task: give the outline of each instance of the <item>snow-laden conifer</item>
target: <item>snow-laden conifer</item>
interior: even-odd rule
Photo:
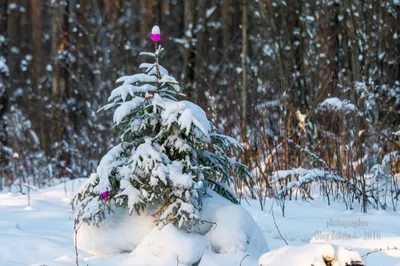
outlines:
[[[152,37],[155,43],[155,53],[146,52],[140,53],[152,62],[141,63],[142,73],[122,77],[117,80],[118,86],[112,91],[107,104],[101,110],[115,109],[113,118],[116,130],[120,133],[119,143],[102,158],[97,169],[82,186],[76,195],[73,202],[76,207],[76,220],[97,225],[105,218],[106,213],[116,207],[126,208],[131,214],[134,210],[139,214],[146,209],[154,214],[156,222],[161,226],[171,222],[177,226],[189,228],[201,220],[198,213],[202,206],[202,196],[208,187],[232,201],[236,203],[237,198],[230,188],[234,174],[243,179],[250,176],[246,167],[227,155],[231,148],[242,148],[236,140],[218,133],[206,116],[202,108],[192,102],[177,99],[183,98],[182,90],[178,83],[158,61],[164,48],[157,44],[161,37],[160,32],[156,39]]]

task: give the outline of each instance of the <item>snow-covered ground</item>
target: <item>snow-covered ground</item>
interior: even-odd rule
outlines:
[[[45,265],[51,266],[74,265],[75,261],[73,225],[73,214],[69,201],[72,196],[72,187],[77,188],[79,181],[66,183],[67,194],[66,198],[63,184],[38,191],[32,191],[30,208],[27,207],[27,197],[16,193],[11,194],[4,192],[0,194],[0,266]],[[400,214],[391,212],[374,211],[364,214],[354,211],[346,211],[343,204],[335,203],[328,207],[326,203],[318,199],[310,203],[299,201],[286,202],[286,217],[282,217],[279,207],[275,202],[273,206],[275,219],[282,234],[291,246],[303,246],[311,243],[327,241],[334,244],[357,251],[362,255],[375,249],[400,248]],[[273,200],[267,200],[264,212],[260,211],[258,201],[243,201],[243,205],[253,217],[261,229],[275,258],[284,255],[282,259],[291,255],[300,253],[305,260],[309,259],[313,252],[314,245],[298,249],[291,247],[279,249],[287,245],[280,237],[270,211]],[[80,265],[98,266],[109,265],[177,265],[177,259],[160,259],[151,255],[144,257],[129,253],[99,258],[80,250]],[[363,258],[367,266],[400,266],[400,250],[390,250],[371,254]],[[200,265],[238,266],[245,253],[234,256],[228,254],[216,255],[209,250],[204,255]],[[189,249],[194,250],[199,247],[188,248],[194,243],[189,237],[176,244],[177,253],[183,251],[182,256],[188,255]],[[152,232],[155,238],[162,238],[168,235],[181,234],[168,226],[162,233]],[[251,258],[244,258],[242,265],[258,265],[257,261]],[[111,246],[114,240],[109,233],[104,235],[103,241],[106,246],[108,238]],[[151,237],[147,237],[147,244],[151,246]],[[298,259],[295,266],[303,266]],[[162,247],[158,245],[158,252],[162,252]],[[173,245],[170,243],[161,243],[161,245]],[[282,265],[288,266],[281,260]],[[220,232],[225,235],[229,232]],[[193,239],[198,244],[199,240]],[[322,245],[323,249],[328,248]]]

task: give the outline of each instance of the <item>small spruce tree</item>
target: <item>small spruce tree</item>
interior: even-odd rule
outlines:
[[[115,128],[121,133],[119,143],[102,158],[97,169],[81,187],[73,200],[76,221],[97,225],[105,218],[106,213],[116,207],[127,208],[131,214],[134,210],[139,214],[150,207],[157,223],[162,226],[170,222],[177,226],[189,229],[201,220],[199,215],[202,205],[201,199],[207,188],[212,189],[234,203],[238,203],[236,196],[228,186],[232,184],[234,175],[243,178],[251,178],[246,166],[225,155],[232,148],[242,148],[238,142],[232,138],[219,134],[214,126],[208,120],[204,111],[197,105],[191,102],[177,99],[184,96],[178,83],[159,62],[159,57],[163,49],[158,43],[161,38],[158,26],[154,26],[151,36],[155,44],[155,53],[144,52],[140,54],[152,59],[153,63],[142,63],[140,67],[144,73],[121,77],[116,83],[123,83],[112,91],[107,104],[101,110],[115,108],[114,117]]]

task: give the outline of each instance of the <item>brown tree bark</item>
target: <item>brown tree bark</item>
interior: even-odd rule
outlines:
[[[42,13],[44,5],[43,6],[44,1],[31,0],[29,1],[30,7],[30,27],[31,25],[30,37],[32,45],[32,66],[30,70],[30,75],[33,82],[32,92],[34,96],[32,103],[37,109],[37,111],[31,114],[30,118],[33,123],[33,129],[38,134],[42,148],[48,155],[50,146],[49,137],[50,132],[46,129],[46,125],[48,122],[46,118],[46,110],[42,103],[44,98],[48,96],[45,90],[44,80],[46,73],[45,69],[46,63],[43,61],[45,57],[44,47],[42,42],[43,32],[42,28],[43,24],[43,20]]]
[[[7,22],[8,40],[8,46],[10,49],[8,56],[9,80],[9,91],[10,93],[14,91],[18,88],[23,86],[20,68],[21,55],[23,48],[23,37],[22,35],[23,29],[21,25],[22,23],[22,13],[17,9],[8,10]],[[19,8],[23,2],[20,0],[16,0],[12,2]],[[13,51],[11,51],[11,47],[13,47]]]
[[[196,28],[197,12],[197,0],[187,0],[184,4],[184,15],[185,13],[184,22],[184,38],[186,42],[184,46],[184,51],[183,74],[184,76],[183,81],[183,85],[185,92],[187,96],[191,101],[195,101],[197,97],[195,87],[195,67],[196,61],[195,47],[192,39],[196,38],[194,29]]]
[[[7,123],[6,119],[6,115],[8,108],[8,87],[9,89],[8,76],[9,72],[7,64],[8,51],[7,36],[8,38],[7,29],[8,15],[7,13],[8,1],[4,0],[0,6],[0,64],[4,66],[0,66],[0,179],[5,172],[8,161],[6,154],[3,147],[8,145]]]
[[[224,51],[227,52],[231,46],[230,40],[231,42],[232,20],[232,10],[231,12],[232,6],[232,0],[225,0],[224,2],[223,0],[222,11],[222,16],[223,20],[222,24],[223,44]]]
[[[106,0],[105,4],[106,16],[108,22],[111,22],[117,18],[119,9],[121,8],[121,0]]]
[[[248,69],[246,59],[247,59],[248,41],[248,37],[247,33],[248,27],[248,0],[243,0],[242,21],[242,52],[241,56],[242,72],[242,77],[241,96],[242,100],[241,119],[241,128],[242,140],[245,144],[247,141],[247,104],[248,98],[247,100],[248,91],[247,93],[248,75]]]
[[[140,0],[140,21],[139,19],[140,25],[140,42],[142,43],[148,41],[151,31],[152,27],[157,23],[155,15],[157,14],[156,9],[156,3],[157,1],[144,0]]]
[[[63,52],[68,50],[68,35],[69,31],[68,10],[69,10],[68,5],[58,5],[53,7],[52,30],[52,56],[53,60],[52,85],[52,97],[53,101],[52,116],[52,142],[54,146],[51,154],[60,162],[64,162],[68,164],[69,158],[69,154],[67,153],[63,144],[68,143],[68,132],[67,128],[68,124],[68,115],[66,112],[66,102],[68,94],[68,88],[69,74],[66,68],[66,63],[63,57]]]

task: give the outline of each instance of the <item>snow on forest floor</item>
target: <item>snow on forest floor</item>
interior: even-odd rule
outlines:
[[[78,181],[66,183],[67,193],[66,198],[63,184],[37,191],[32,191],[31,200],[31,208],[27,207],[27,196],[6,192],[0,193],[0,266],[19,266],[26,265],[39,266],[46,265],[53,266],[74,265],[75,261],[73,226],[73,214],[69,202],[72,196],[72,188],[79,186]],[[297,246],[303,245],[313,242],[327,241],[357,251],[362,255],[377,248],[383,249],[396,247],[400,248],[400,214],[387,211],[371,211],[365,214],[355,211],[346,211],[343,203],[334,203],[329,207],[325,201],[317,200],[310,202],[296,201],[286,202],[286,214],[283,218],[279,207],[275,202],[273,206],[275,219],[280,231],[290,245]],[[248,210],[260,227],[267,240],[270,251],[287,245],[280,237],[270,211],[273,200],[267,200],[264,212],[260,210],[258,201],[245,201],[241,204]],[[400,266],[400,250],[391,250],[371,254],[364,258],[367,266]],[[127,254],[116,255],[108,258],[93,258],[90,254],[80,251],[81,266],[117,265],[126,258]],[[231,266],[228,257],[226,263],[222,255],[214,265]],[[140,265],[149,265],[150,259]]]

